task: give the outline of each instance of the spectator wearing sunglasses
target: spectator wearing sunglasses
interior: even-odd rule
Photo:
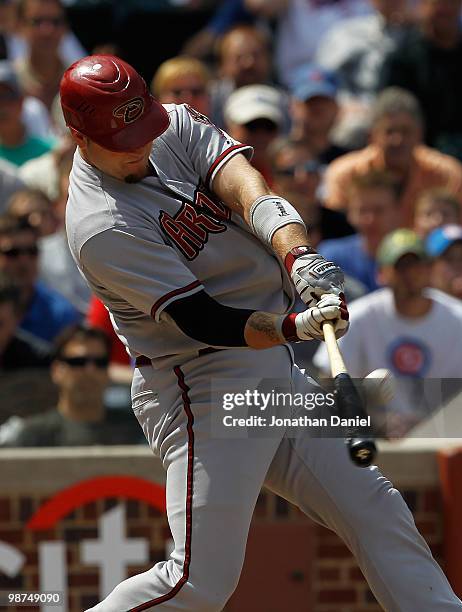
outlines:
[[[78,312],[64,297],[38,280],[38,236],[36,230],[18,219],[5,215],[0,217],[0,271],[6,274],[20,289],[20,328],[38,338],[50,343],[66,327],[80,320],[81,316]]]
[[[22,189],[15,192],[8,201],[6,211],[9,215],[21,220],[21,222],[31,226],[36,230],[40,238],[51,235],[57,230],[57,219],[50,200],[43,192],[38,189]]]
[[[253,147],[254,151],[251,163],[263,176],[268,184],[272,186],[273,180],[269,155],[269,148],[271,144],[279,135],[284,121],[283,110],[283,97],[277,89],[266,85],[249,85],[235,90],[229,97],[224,107],[225,127],[232,138]]]
[[[64,8],[60,0],[18,0],[18,29],[27,46],[27,54],[15,63],[16,68],[22,89],[29,95],[34,96],[43,102],[50,111],[54,98],[58,94],[60,81],[65,68],[60,52],[60,45],[67,30],[67,24]]]
[[[272,144],[269,152],[274,183],[273,187],[276,193],[284,197],[293,204],[310,230],[311,245],[315,246],[322,240],[338,238],[352,234],[356,231],[348,222],[344,214],[338,211],[333,211],[325,207],[320,198],[320,185],[322,177],[322,166],[302,144],[294,142],[289,138],[284,137],[278,139]]]
[[[6,59],[13,62],[27,55],[28,51],[27,44],[17,29],[18,0],[0,0],[0,59]],[[68,65],[88,54],[74,33],[67,28],[64,36],[61,41],[59,52],[64,64]]]
[[[0,273],[0,373],[9,372],[31,368],[48,368],[50,361],[48,352],[42,344],[36,341],[19,329],[20,295],[19,288],[4,274]]]
[[[78,325],[68,329],[56,339],[51,367],[51,377],[58,390],[58,399],[56,408],[35,416],[26,418],[4,445],[25,447],[50,446],[77,446],[103,444],[128,444],[140,442],[143,434],[135,418],[128,419],[123,411],[107,410],[104,403],[104,394],[108,384],[109,344],[105,333],[99,329]]]
[[[179,104],[186,103],[202,114],[209,116],[210,112],[210,100],[208,90],[208,86],[210,79],[209,73],[207,67],[200,61],[194,58],[178,56],[165,61],[159,67],[155,74],[151,83],[151,90],[154,96],[162,103],[172,103]]]

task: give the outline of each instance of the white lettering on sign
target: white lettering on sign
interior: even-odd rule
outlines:
[[[82,563],[99,566],[100,574],[100,599],[104,599],[113,589],[117,584],[127,578],[127,567],[131,565],[146,565],[149,561],[149,548],[147,538],[125,538],[125,511],[124,506],[117,506],[102,515],[98,521],[99,533],[99,538],[95,540],[84,540],[80,547]],[[68,612],[68,580],[66,550],[66,542],[61,540],[39,542],[38,547],[39,580],[41,592],[62,592],[64,603],[59,609],[56,605],[52,607],[42,604],[40,608],[40,612]],[[15,547],[7,543],[0,541],[0,573],[12,578],[20,573],[26,562],[26,556]]]
[[[9,578],[16,576],[24,565],[26,559],[24,554],[9,544],[0,541],[0,572],[5,573]]]
[[[104,514],[99,521],[99,540],[84,540],[80,546],[82,562],[89,565],[98,565],[100,569],[100,595],[101,599],[105,598],[117,585],[126,578],[126,570],[128,565],[145,565],[149,560],[148,541],[144,538],[129,539],[125,537],[125,511],[123,506],[117,506]]]
[[[44,592],[61,592],[63,601],[68,602],[67,591],[67,571],[66,548],[64,541],[54,541],[52,542],[41,542],[39,545],[38,555],[39,559],[39,570],[40,590]],[[57,605],[52,605],[41,604],[40,608],[40,612],[57,612]]]

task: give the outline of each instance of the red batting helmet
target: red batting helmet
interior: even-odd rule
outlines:
[[[138,149],[162,134],[169,126],[169,117],[163,106],[154,99],[148,90],[144,79],[128,64],[116,56],[106,55],[92,55],[84,58],[76,62],[67,69],[62,78],[60,87],[61,103],[66,124],[83,134],[101,146],[111,151],[122,152]]]

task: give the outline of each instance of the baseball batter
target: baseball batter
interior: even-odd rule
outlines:
[[[389,612],[451,612],[462,607],[419,533],[401,496],[375,468],[361,470],[350,463],[343,440],[310,438],[303,428],[290,438],[282,427],[269,436],[213,437],[211,415],[222,408],[213,402],[211,383],[228,393],[238,392],[251,380],[255,388],[264,379],[284,379],[292,392],[303,393],[311,383],[293,362],[290,342],[322,337],[322,321],[334,320],[338,337],[348,330],[348,314],[343,297],[341,271],[310,248],[306,228],[290,203],[270,192],[262,177],[247,163],[252,151],[212,125],[207,118],[185,105],[159,105],[150,95],[142,78],[125,62],[113,56],[90,56],[68,68],[61,83],[62,112],[78,148],[74,159],[67,210],[67,231],[72,254],[94,292],[109,308],[116,331],[137,362],[132,388],[133,410],[154,453],[160,457],[167,474],[167,512],[175,547],[169,559],[122,583],[91,612],[135,612],[149,610],[215,612],[222,610],[237,584],[243,562],[248,531],[256,500],[263,484],[290,501],[316,521],[336,531],[353,552],[377,599]],[[302,314],[291,314],[295,286],[307,308]]]

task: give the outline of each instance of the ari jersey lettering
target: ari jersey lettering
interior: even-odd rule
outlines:
[[[220,221],[230,219],[230,210],[221,203],[214,201],[204,193],[197,190],[195,196],[194,204],[185,201],[179,210],[173,217],[163,210],[160,214],[159,222],[162,229],[189,261],[196,258],[207,242],[210,233],[223,233],[226,229],[226,225]]]

